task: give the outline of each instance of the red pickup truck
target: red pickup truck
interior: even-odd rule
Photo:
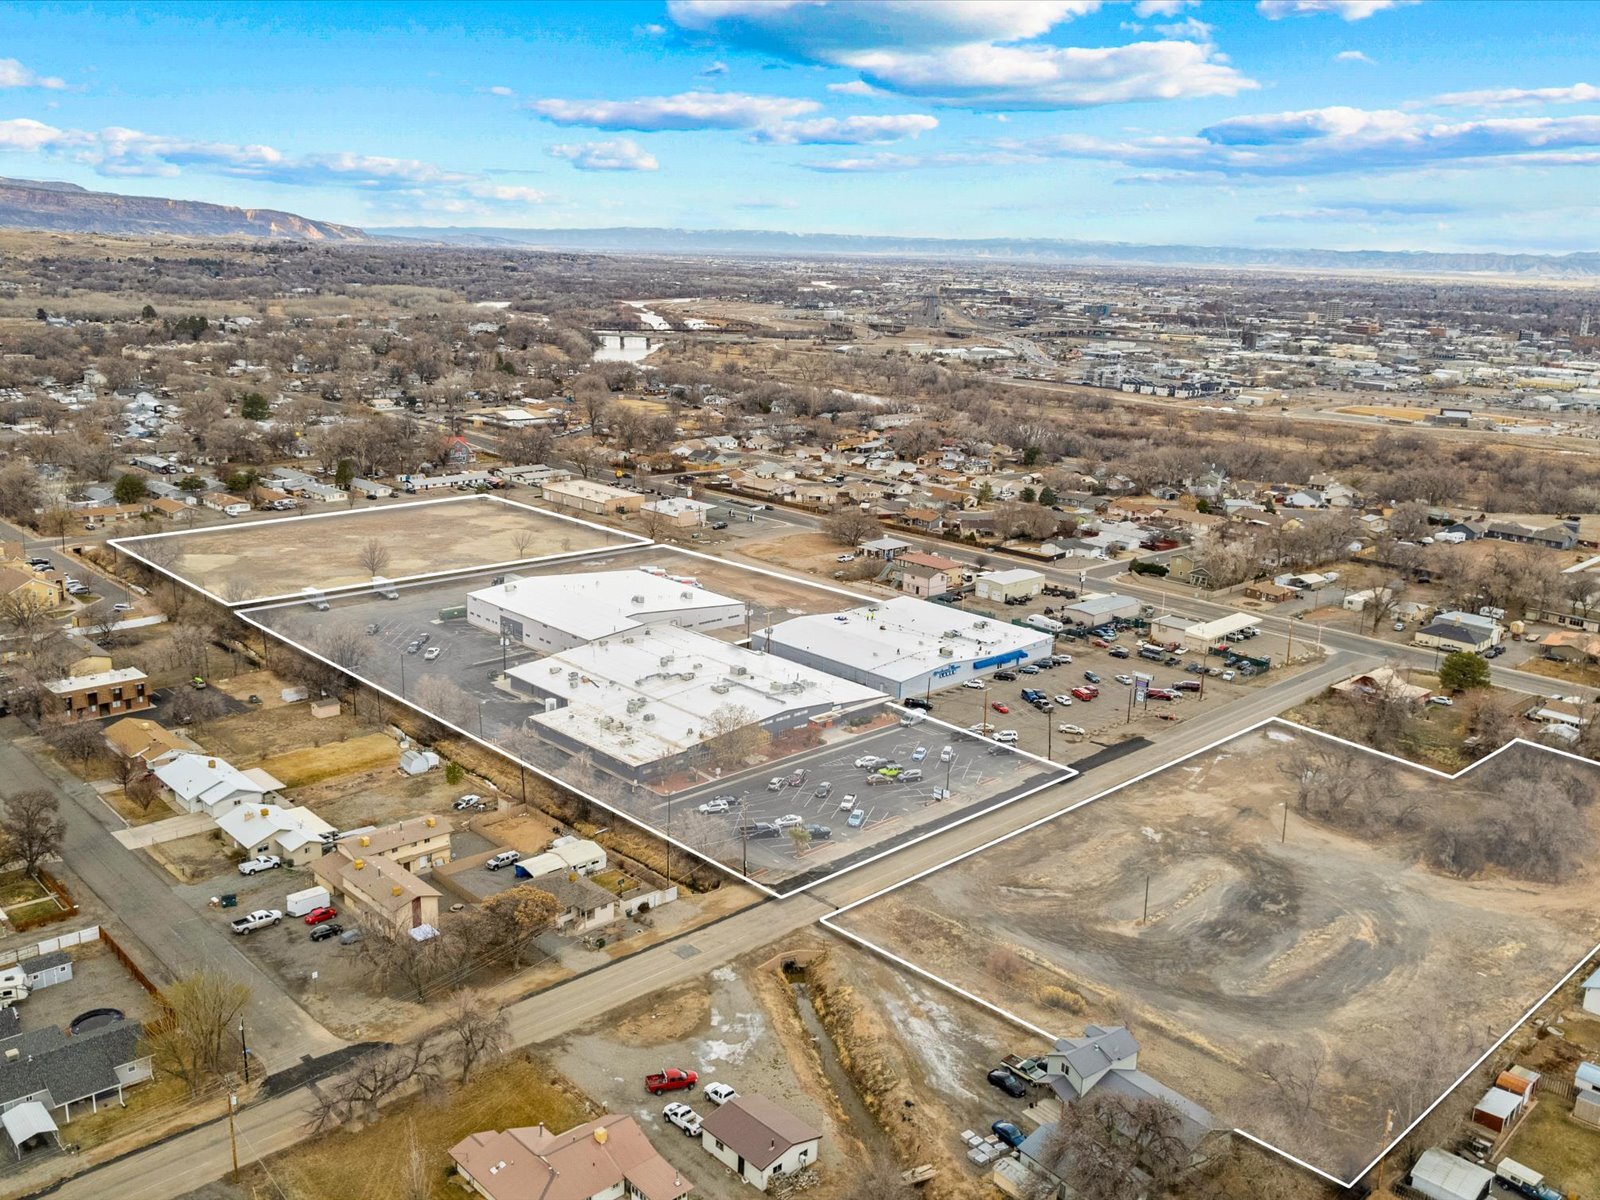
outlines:
[[[669,1068],[645,1077],[645,1086],[650,1095],[659,1095],[663,1092],[677,1090],[692,1090],[697,1082],[697,1072]]]

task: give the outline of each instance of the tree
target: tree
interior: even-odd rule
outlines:
[[[368,538],[358,553],[358,562],[371,576],[380,576],[391,562],[391,553],[379,538]]]
[[[1189,1151],[1180,1134],[1182,1126],[1180,1115],[1164,1100],[1129,1100],[1119,1096],[1094,1093],[1067,1107],[1042,1148],[1042,1164],[1083,1200],[1134,1200],[1147,1191],[1153,1195],[1164,1194],[1188,1163]]]
[[[0,812],[0,833],[8,844],[13,858],[21,861],[26,874],[34,875],[43,859],[58,855],[66,830],[65,821],[61,818],[59,801],[54,793],[41,789],[20,792],[6,800]]]
[[[729,771],[737,769],[766,742],[768,735],[757,722],[756,714],[749,708],[729,701],[720,705],[709,714],[703,733],[705,739],[703,744],[708,760],[715,769]]]
[[[147,812],[155,801],[161,796],[162,786],[156,777],[145,772],[132,780],[124,787],[124,794],[127,800],[137,808],[141,814]]]
[[[148,321],[155,320],[158,315],[157,311],[151,304],[146,303],[141,310],[141,319]]]
[[[381,1104],[410,1084],[420,1084],[426,1092],[437,1086],[441,1061],[439,1050],[429,1038],[374,1051],[359,1058],[347,1072],[319,1088],[310,1112],[312,1130],[319,1133],[352,1119],[376,1120],[381,1114]]]
[[[180,479],[175,486],[187,493],[194,494],[205,490],[206,484],[202,478],[193,474],[189,474]]]
[[[1046,486],[1039,491],[1038,502],[1041,506],[1048,507],[1052,507],[1059,503],[1059,496],[1051,487]]]
[[[812,835],[809,829],[804,826],[794,826],[787,829],[786,833],[793,845],[796,857],[801,856],[811,843]]]
[[[524,955],[533,939],[550,927],[561,908],[553,895],[531,884],[523,884],[494,895],[479,906],[472,918],[471,941],[490,955],[509,959],[514,970],[524,966]]]
[[[242,1047],[235,1044],[234,1028],[251,995],[249,988],[218,971],[202,970],[181,978],[155,995],[157,1015],[145,1025],[144,1040],[157,1068],[182,1079],[192,1096],[242,1062]]]
[[[1458,650],[1447,655],[1442,662],[1438,674],[1441,687],[1454,693],[1490,687],[1490,669],[1487,660],[1474,653]]]
[[[478,1066],[490,1063],[502,1056],[510,1044],[509,1022],[503,1011],[489,997],[474,991],[462,989],[455,994],[446,1013],[444,1032],[450,1040],[450,1053],[459,1072],[458,1082],[465,1084]]]
[[[74,721],[56,727],[48,732],[47,739],[53,750],[64,757],[75,760],[81,765],[86,765],[97,756],[106,751],[107,745],[97,724],[91,721]]]
[[[35,512],[43,503],[43,493],[36,470],[27,462],[20,459],[10,461],[0,468],[0,517],[12,520],[32,521]]]
[[[148,489],[142,476],[132,473],[122,473],[113,487],[113,496],[117,504],[122,505],[136,504],[148,495]]]
[[[881,528],[877,520],[869,513],[856,506],[842,510],[826,519],[822,527],[824,534],[838,545],[854,547],[873,537]]]
[[[271,408],[266,396],[256,392],[247,392],[241,397],[239,409],[240,417],[246,420],[257,421],[267,420],[271,415]]]

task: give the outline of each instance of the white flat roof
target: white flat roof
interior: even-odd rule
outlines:
[[[567,702],[565,707],[530,717],[530,723],[587,744],[617,760],[639,766],[683,752],[709,737],[716,711],[729,706],[749,712],[749,723],[768,721],[794,709],[852,707],[881,698],[881,693],[820,671],[687,630],[669,626],[647,626],[510,669],[509,674]]]
[[[1016,583],[1031,583],[1045,578],[1041,572],[1020,568],[1010,569],[986,572],[977,576],[977,581],[986,581],[999,584],[1003,586]]]
[[[577,479],[567,479],[544,484],[545,490],[576,497],[597,500],[622,499],[637,497],[638,493],[596,481]]]
[[[642,627],[650,614],[711,609],[744,604],[739,600],[640,569],[509,578],[507,582],[470,592],[468,599],[491,604],[519,618],[561,630],[587,641]]]
[[[1231,633],[1242,631],[1259,625],[1261,620],[1258,616],[1242,613],[1236,613],[1225,617],[1188,626],[1184,633],[1200,641],[1212,642]]]
[[[763,631],[773,644],[855,667],[896,681],[913,678],[935,668],[958,661],[977,660],[1034,648],[1054,641],[1049,633],[971,614],[952,607],[908,597],[902,597],[836,614],[812,614],[788,620]]]
[[[136,668],[125,667],[95,674],[65,678],[47,683],[47,689],[57,694],[130,682],[147,679],[146,673]]]

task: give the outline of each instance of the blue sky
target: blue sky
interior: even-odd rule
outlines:
[[[364,226],[429,225],[730,227],[955,237],[1030,236],[1241,245],[1560,251],[1593,249],[1600,208],[1600,4],[1431,0],[996,0],[923,3],[894,0],[621,0],[603,4],[0,4],[0,175],[69,180],[92,188],[277,208]]]

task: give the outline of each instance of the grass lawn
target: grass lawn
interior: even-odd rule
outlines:
[[[1548,1096],[1535,1105],[1508,1146],[1507,1153],[1517,1161],[1546,1175],[1546,1184],[1565,1193],[1590,1196],[1600,1193],[1600,1131],[1573,1120],[1570,1115],[1571,1101]]]
[[[49,893],[40,883],[25,875],[11,873],[4,880],[0,880],[0,909],[48,897]]]
[[[118,1106],[114,1096],[99,1103],[99,1112],[91,1113],[88,1105],[74,1106],[71,1124],[62,1127],[61,1134],[63,1142],[76,1142],[85,1150],[139,1128],[172,1120],[182,1125],[192,1115],[203,1121],[207,1116],[193,1113],[194,1106],[186,1085],[175,1077],[167,1078],[159,1074],[150,1082],[125,1089],[126,1107]],[[219,1101],[214,1108],[217,1115],[225,1111]]]
[[[1520,665],[1517,669],[1558,680],[1591,686],[1600,685],[1600,667],[1585,663],[1568,663],[1534,656]]]
[[[300,787],[340,776],[397,764],[399,751],[393,738],[381,733],[373,733],[319,746],[307,747],[265,759],[256,764],[290,788]]]
[[[305,1143],[267,1161],[267,1173],[257,1169],[246,1173],[246,1181],[262,1184],[260,1194],[286,1194],[300,1200],[392,1200],[399,1192],[414,1145],[434,1183],[434,1200],[458,1200],[464,1193],[451,1179],[450,1147],[472,1132],[543,1124],[557,1132],[589,1119],[584,1102],[569,1082],[539,1061],[518,1054],[480,1075],[463,1088],[452,1088],[439,1103],[412,1098],[388,1108],[380,1122],[353,1133],[337,1131]]]

